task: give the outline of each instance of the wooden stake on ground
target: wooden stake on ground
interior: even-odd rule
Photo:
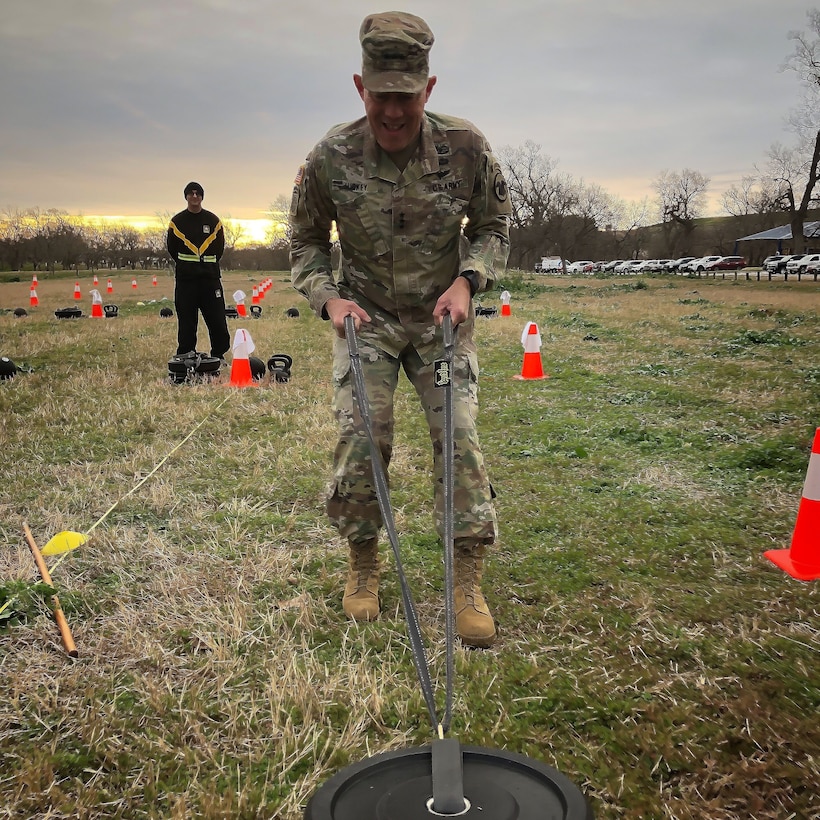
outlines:
[[[78,652],[69,626],[56,593],[51,600],[54,617],[59,629],[63,645],[69,656],[73,658],[78,657]],[[23,521],[23,527],[26,539],[44,583],[53,586],[49,571],[42,555],[35,541],[27,523]]]

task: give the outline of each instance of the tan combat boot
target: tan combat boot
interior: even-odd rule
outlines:
[[[480,588],[486,546],[480,542],[463,537],[455,540],[454,551],[454,607],[457,633],[465,645],[483,648],[491,647],[497,637],[494,621]]]
[[[379,579],[379,563],[378,540],[374,539],[359,543],[349,542],[350,549],[348,574],[343,599],[343,608],[346,615],[355,621],[368,621],[376,619],[379,613],[379,599],[378,595]]]

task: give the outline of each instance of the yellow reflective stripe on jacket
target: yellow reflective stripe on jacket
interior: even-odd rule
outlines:
[[[199,249],[200,256],[204,252],[216,238],[219,232],[223,230],[223,225],[222,227],[221,221],[218,221],[214,229],[208,237],[202,244]]]
[[[175,236],[183,242],[192,252],[196,254],[196,260],[187,259],[186,261],[198,261],[199,257],[199,250],[176,226],[171,219],[170,226]],[[178,258],[184,258],[181,253]]]
[[[178,260],[192,262],[200,262],[216,263],[218,258],[214,255],[206,255],[201,257],[197,255],[182,252],[178,254]]]
[[[209,235],[199,248],[184,235],[176,226],[172,219],[169,224],[173,232],[196,256],[192,258],[186,254],[180,253],[177,258],[187,261],[200,261],[200,257],[215,239],[217,235],[224,228],[219,220],[213,232]],[[216,261],[215,257],[203,260],[206,261]]]

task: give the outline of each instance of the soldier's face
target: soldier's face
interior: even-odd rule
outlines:
[[[202,210],[202,193],[197,190],[193,190],[188,194],[186,196],[186,200],[188,204],[188,210],[192,212],[197,213]]]
[[[377,143],[388,153],[400,152],[406,148],[418,137],[425,107],[436,81],[436,77],[430,77],[425,89],[416,94],[389,92],[371,92],[364,88],[360,75],[354,75],[354,83],[364,103],[366,116]]]

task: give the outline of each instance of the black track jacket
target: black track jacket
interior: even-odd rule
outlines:
[[[174,216],[170,222],[167,234],[167,250],[176,263],[176,276],[180,279],[189,279],[218,280],[220,276],[219,260],[223,254],[225,246],[224,230],[221,222],[215,214],[204,209],[197,213],[185,209]]]

